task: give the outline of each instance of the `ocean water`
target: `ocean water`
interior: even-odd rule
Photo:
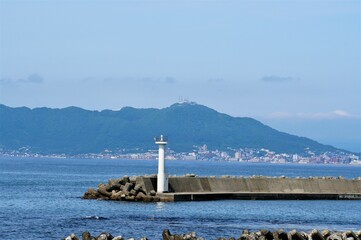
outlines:
[[[238,200],[195,202],[155,203],[138,203],[89,200],[80,199],[84,192],[90,187],[96,188],[100,182],[107,182],[109,178],[157,173],[157,161],[96,159],[46,159],[18,158],[0,158],[0,235],[2,239],[60,239],[74,233],[80,236],[83,231],[89,231],[95,236],[104,231],[129,238],[146,236],[150,239],[161,239],[162,229],[170,229],[171,233],[184,233],[194,231],[201,237],[208,239],[216,239],[220,237],[239,237],[243,229],[257,230],[262,229],[277,229],[309,231],[313,229],[350,230],[361,230],[361,201],[256,201],[244,201]],[[170,174],[182,175],[188,173],[194,173],[201,176],[220,175],[249,176],[253,175],[276,176],[342,176],[349,178],[361,176],[361,166],[353,165],[309,165],[245,163],[178,161],[167,161],[167,169]]]

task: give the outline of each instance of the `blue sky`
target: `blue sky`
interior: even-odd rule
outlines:
[[[361,26],[360,1],[57,1],[34,1],[0,0],[0,103],[11,106],[54,107],[78,106],[87,109],[119,109],[125,106],[144,108],[152,107],[161,108],[169,106],[183,97],[231,115],[253,117],[277,129],[355,151],[361,151]]]

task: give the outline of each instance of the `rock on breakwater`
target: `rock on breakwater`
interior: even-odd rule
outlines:
[[[159,201],[159,198],[154,190],[147,192],[143,190],[142,184],[137,183],[135,179],[126,176],[116,179],[110,179],[107,184],[100,183],[97,189],[89,188],[82,198],[87,199],[113,200],[118,201],[141,201],[146,202]]]
[[[216,237],[213,239],[222,240],[361,240],[361,230],[356,232],[350,231],[344,231],[342,232],[327,230],[320,231],[316,229],[313,230],[308,233],[294,230],[287,232],[281,229],[275,231],[271,231],[264,229],[259,231],[253,232],[248,230],[244,230],[238,238],[232,237],[230,238]],[[194,232],[183,234],[171,234],[169,230],[167,229],[162,232],[162,240],[205,240],[204,238],[198,237],[196,232]],[[92,236],[89,232],[83,232],[82,236],[82,240],[136,240],[136,238],[124,238],[123,236],[119,236],[113,237],[110,233],[104,232],[96,237]],[[71,234],[71,235],[62,240],[81,240],[75,234]],[[148,240],[147,236],[138,239],[141,240]]]

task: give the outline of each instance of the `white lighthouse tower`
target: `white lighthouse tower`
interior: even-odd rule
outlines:
[[[157,193],[169,192],[168,191],[168,178],[165,172],[165,147],[167,143],[167,140],[165,136],[161,135],[160,136],[155,138],[155,143],[158,144],[159,148],[158,155],[158,166],[157,185]]]

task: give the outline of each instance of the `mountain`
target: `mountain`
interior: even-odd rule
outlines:
[[[70,154],[102,152],[106,149],[112,150],[127,149],[156,149],[153,138],[162,134],[168,136],[170,148],[176,151],[191,151],[195,145],[199,146],[206,144],[209,149],[215,149],[224,150],[228,148],[264,148],[280,153],[303,153],[307,148],[315,152],[338,151],[334,147],[321,144],[308,138],[300,137],[278,131],[254,119],[245,117],[233,117],[216,111],[205,106],[193,103],[178,103],[162,109],[138,109],[130,107],[125,107],[118,111],[105,110],[101,111],[90,111],[75,107],[70,107],[62,109],[40,108],[30,109],[25,107],[15,108],[0,105],[0,147],[7,150],[14,150],[26,146],[31,147],[32,152],[47,153],[65,153]]]

